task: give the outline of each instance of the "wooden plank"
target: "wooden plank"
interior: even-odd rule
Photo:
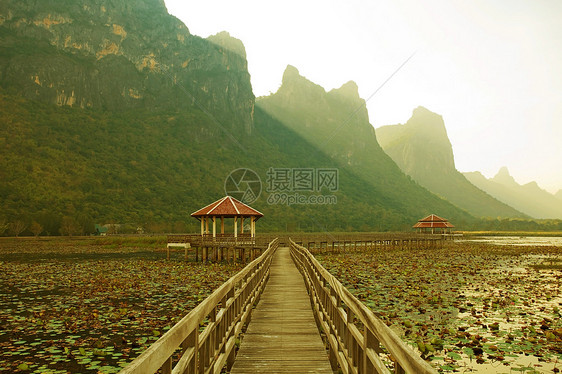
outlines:
[[[317,327],[302,276],[296,268],[290,257],[289,248],[278,248],[271,265],[270,278],[256,308],[252,314],[252,320],[242,340],[241,346],[231,371],[232,374],[253,373],[333,373],[329,361],[328,356]]]

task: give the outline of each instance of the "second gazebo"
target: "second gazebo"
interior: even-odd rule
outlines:
[[[423,233],[423,232],[432,234],[439,233],[444,233],[442,234],[450,233],[451,229],[455,227],[446,219],[440,217],[434,214],[432,214],[420,220],[412,227],[418,230],[418,232]]]
[[[240,218],[240,236],[255,238],[256,230],[256,221],[263,216],[263,214],[247,205],[230,196],[225,196],[219,200],[210,204],[190,215],[201,221],[201,236],[211,236],[209,224],[212,220],[212,238],[217,237],[217,218],[220,218],[220,233],[222,237],[231,236],[224,233],[224,218],[234,218],[234,226],[233,237],[237,238],[239,236],[238,221]],[[250,218],[250,233],[244,233],[244,220]]]

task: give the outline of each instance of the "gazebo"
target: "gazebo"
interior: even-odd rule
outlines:
[[[444,233],[442,234],[450,233],[452,228],[456,227],[447,220],[434,214],[432,214],[420,220],[412,227],[418,230],[418,232],[422,233],[424,232],[433,234],[438,233]]]
[[[238,229],[238,221],[240,218],[241,224],[240,236],[255,238],[256,232],[256,222],[259,218],[264,217],[262,213],[258,211],[230,196],[225,196],[219,200],[210,204],[190,215],[201,221],[201,236],[211,236],[209,225],[209,221],[212,221],[212,237],[217,238],[217,218],[220,218],[220,237],[226,236],[224,231],[224,218],[234,218],[234,230],[233,235],[235,239],[239,236]],[[244,234],[244,220],[250,218],[250,234]]]

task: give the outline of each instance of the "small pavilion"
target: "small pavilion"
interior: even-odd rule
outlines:
[[[211,236],[211,232],[209,227],[210,220],[212,223],[212,237],[217,238],[217,219],[220,219],[220,237],[226,236],[224,230],[225,226],[224,221],[225,218],[234,218],[234,230],[233,235],[236,239],[239,235],[238,222],[240,219],[240,236],[255,238],[256,232],[256,222],[259,218],[264,217],[262,213],[258,211],[230,196],[226,196],[212,203],[197,211],[190,215],[201,221],[201,236]],[[244,223],[245,219],[250,219],[250,233],[244,233]]]
[[[419,233],[432,233],[430,234],[440,233],[444,234],[451,233],[451,229],[455,227],[448,220],[438,216],[434,214],[432,214],[420,220],[412,227],[418,230]]]

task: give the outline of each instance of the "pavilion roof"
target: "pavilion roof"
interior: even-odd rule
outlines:
[[[230,196],[226,196],[218,200],[191,214],[192,217],[215,216],[233,217],[238,216],[250,217],[253,216],[259,218],[263,216],[263,214],[247,205]]]
[[[420,220],[412,227],[414,228],[451,228],[456,227],[445,219],[434,214],[432,214]]]
[[[415,228],[451,228],[455,227],[455,226],[448,222],[418,222],[412,227]]]

